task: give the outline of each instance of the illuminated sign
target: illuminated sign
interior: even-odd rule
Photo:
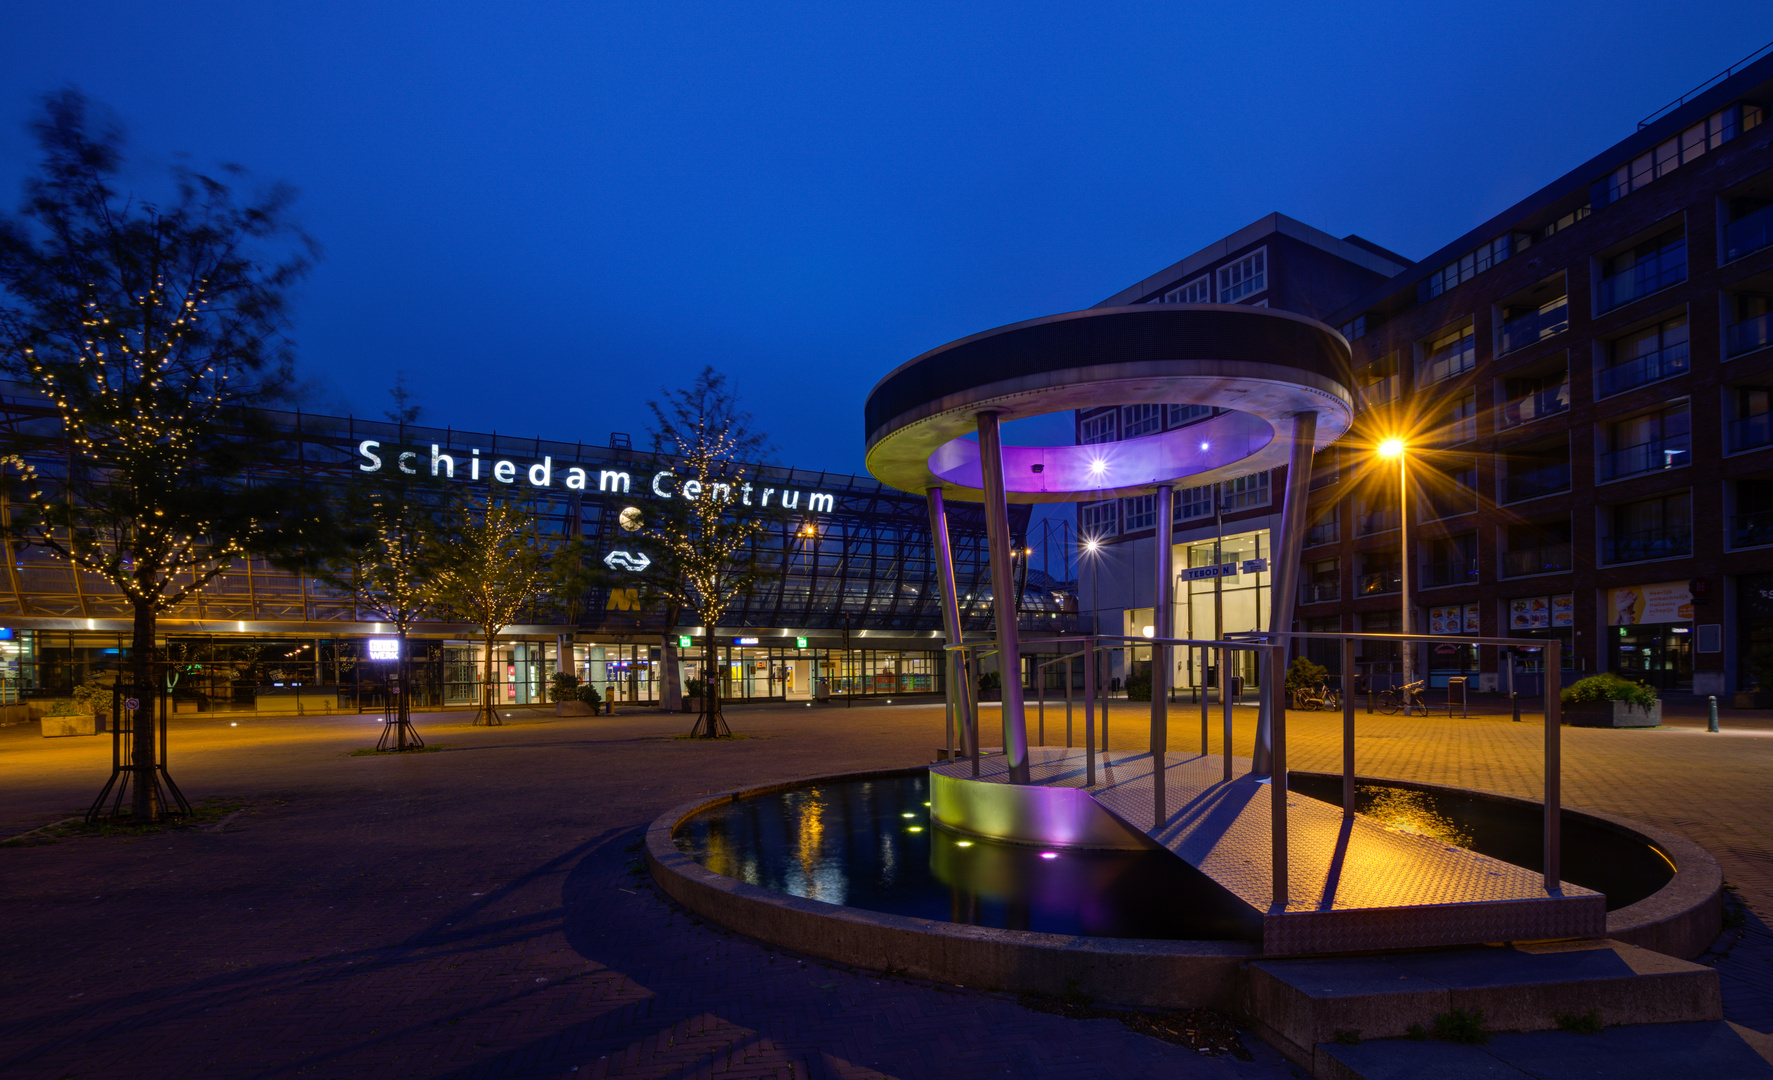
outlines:
[[[693,644],[691,636],[679,636],[678,641],[678,647],[682,649],[690,649]]]
[[[613,569],[624,569],[634,572],[644,571],[651,563],[650,557],[643,553],[631,552],[624,550],[612,550],[603,560],[605,565]]]
[[[368,656],[370,660],[394,660],[399,659],[399,644],[398,639],[388,638],[370,638],[368,642]]]
[[[801,636],[796,638],[796,649],[804,649],[808,647],[808,638]]]
[[[746,481],[735,482],[679,480],[672,470],[659,470],[636,492],[636,481],[629,471],[608,469],[592,471],[575,464],[556,469],[551,455],[526,466],[505,458],[484,462],[478,448],[471,448],[468,460],[459,462],[456,455],[443,453],[440,444],[432,443],[427,451],[385,449],[380,440],[364,439],[357,445],[361,473],[381,472],[390,456],[399,472],[418,476],[428,463],[429,476],[456,480],[458,463],[465,467],[467,481],[481,481],[485,467],[486,477],[499,484],[517,484],[521,478],[534,488],[552,488],[557,472],[566,490],[630,495],[650,493],[661,501],[679,497],[692,502],[705,497],[719,501],[736,500],[743,506],[800,510],[804,499],[808,513],[831,513],[836,499],[829,493],[763,486]]]
[[[759,639],[755,637],[741,637],[734,640],[736,644],[742,646],[755,646],[759,644]]]

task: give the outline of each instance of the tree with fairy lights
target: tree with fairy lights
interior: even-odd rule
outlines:
[[[322,519],[303,491],[259,471],[281,447],[255,407],[280,400],[290,387],[290,355],[283,333],[286,292],[308,269],[315,247],[289,217],[293,191],[280,185],[250,197],[235,194],[246,174],[231,166],[212,176],[174,168],[163,201],[145,201],[119,191],[124,139],[118,124],[96,120],[83,95],[67,90],[49,95],[32,129],[42,157],[16,216],[0,217],[0,368],[53,405],[60,428],[54,435],[13,434],[7,470],[10,538],[49,553],[119,589],[134,612],[130,660],[135,691],[150,704],[134,711],[128,764],[113,772],[112,783],[132,784],[132,820],[151,822],[166,812],[149,689],[155,685],[156,619],[249,557],[286,557],[322,535]],[[35,470],[24,463],[35,451],[54,452]]]
[[[692,734],[714,737],[728,732],[720,707],[722,689],[715,630],[734,603],[780,573],[779,559],[768,558],[765,548],[775,510],[759,507],[750,495],[749,468],[774,449],[717,370],[709,366],[686,388],[663,390],[661,400],[648,402],[654,418],[651,441],[657,469],[670,472],[670,497],[659,500],[631,539],[652,561],[634,582],[644,605],[664,608],[669,631],[679,613],[689,613],[703,628],[703,655],[696,689],[702,704]]]
[[[489,498],[478,511],[463,506],[438,553],[437,586],[439,604],[454,618],[480,625],[485,647],[485,674],[481,704],[474,724],[500,725],[495,701],[495,648],[497,636],[543,593],[558,573],[550,567],[576,565],[578,558],[563,555],[560,549],[566,545],[548,543],[538,530],[538,516],[529,507]]]

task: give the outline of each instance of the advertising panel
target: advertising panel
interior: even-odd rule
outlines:
[[[1435,606],[1429,609],[1429,632],[1436,635],[1445,634],[1451,635],[1480,633],[1479,604],[1474,602],[1461,605]]]
[[[1693,617],[1693,604],[1688,581],[1683,580],[1613,589],[1609,591],[1609,625],[1619,626],[1690,621]]]

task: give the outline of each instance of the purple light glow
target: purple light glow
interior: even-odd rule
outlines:
[[[1044,859],[1055,859],[1058,857],[1056,852],[1041,852],[1040,857]]]
[[[1230,412],[1188,428],[1113,443],[1076,446],[1003,446],[1005,489],[1011,493],[1082,493],[1186,479],[1234,467],[1275,441],[1276,433],[1268,420],[1246,413]],[[978,442],[958,437],[939,447],[928,459],[929,470],[943,481],[971,488],[983,488]]]

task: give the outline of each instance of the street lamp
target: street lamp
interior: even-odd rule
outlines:
[[[1400,561],[1400,585],[1402,597],[1402,634],[1411,634],[1412,612],[1407,501],[1407,446],[1401,438],[1391,436],[1380,443],[1378,451],[1383,459],[1397,459],[1399,467]],[[1403,641],[1401,645],[1403,683],[1407,685],[1413,681],[1413,642]],[[1402,693],[1405,715],[1411,715],[1411,695],[1406,691]]]

